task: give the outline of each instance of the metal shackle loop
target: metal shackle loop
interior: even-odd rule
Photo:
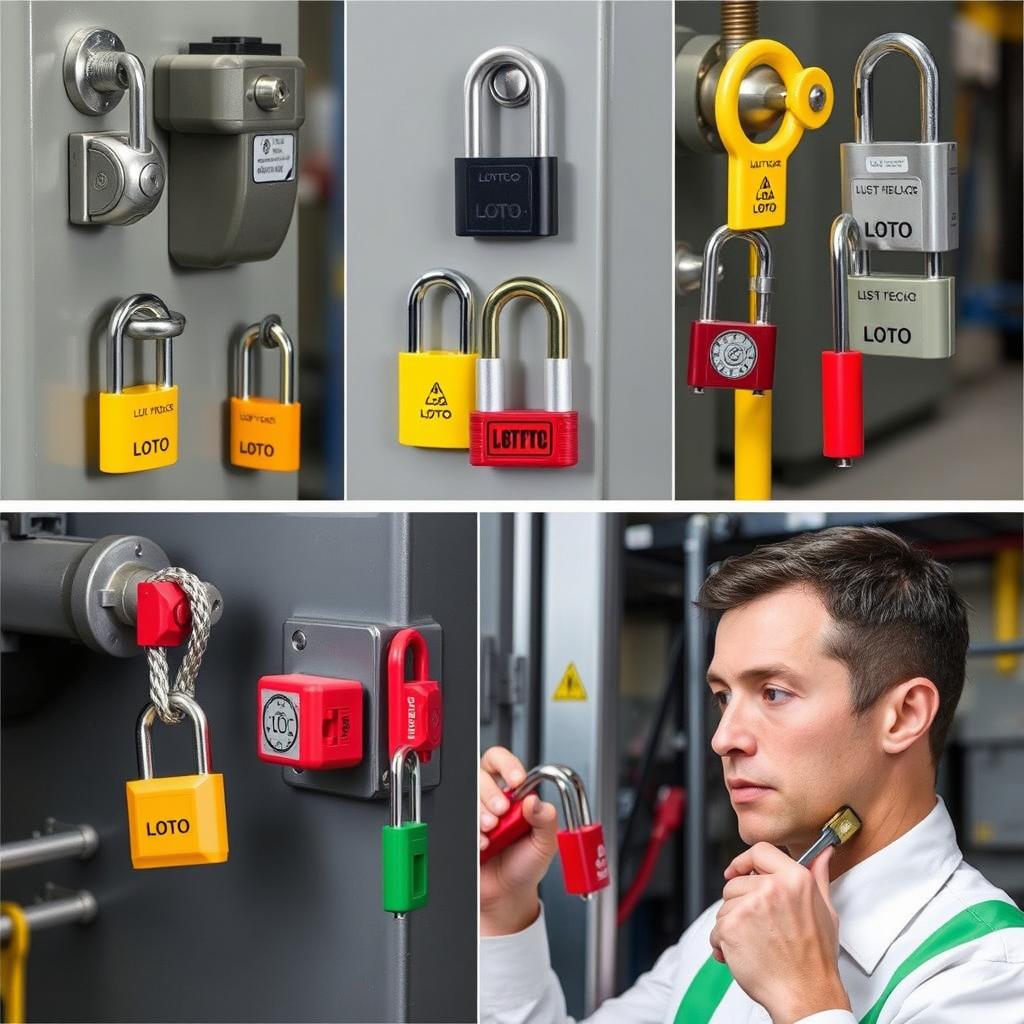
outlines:
[[[920,85],[920,133],[922,142],[938,142],[939,100],[938,70],[931,52],[922,41],[906,33],[895,32],[884,34],[871,41],[858,56],[854,71],[854,124],[857,143],[869,143],[873,141],[873,114],[872,77],[877,64],[890,53],[902,53],[909,57],[918,69]]]
[[[129,123],[127,136],[129,147],[141,153],[148,152],[150,148],[146,130],[146,81],[145,70],[138,56],[118,49],[105,49],[93,52],[88,58],[85,68],[85,77],[89,85],[98,93],[127,92],[129,105]],[[76,35],[71,45],[78,39]]]
[[[422,351],[422,303],[428,292],[436,286],[456,292],[459,300],[460,334],[459,349],[460,354],[470,354],[474,348],[473,327],[475,312],[475,305],[472,290],[464,277],[451,269],[439,268],[425,272],[413,285],[408,295],[408,352],[415,353]]]
[[[150,293],[139,293],[124,300],[115,307],[109,319],[107,331],[107,349],[108,363],[107,370],[108,390],[116,395],[124,391],[124,366],[123,341],[125,333],[137,337],[155,337],[158,342],[157,357],[159,386],[168,388],[173,384],[173,367],[171,339],[181,333],[187,320],[182,314],[170,310],[158,296]],[[138,327],[129,331],[129,326],[138,312],[146,315],[138,321]]]
[[[286,405],[294,404],[296,391],[295,354],[292,340],[281,324],[280,318],[275,314],[271,314],[258,323],[251,324],[241,335],[236,352],[236,382],[235,393],[238,398],[246,401],[251,397],[252,377],[252,357],[254,344],[259,341],[266,347],[277,347],[281,352],[279,402]]]
[[[209,726],[205,713],[195,699],[180,691],[172,691],[167,695],[170,705],[179,709],[191,720],[193,726],[197,774],[205,775],[210,773],[211,758]],[[138,719],[136,736],[139,777],[143,779],[153,779],[153,766],[151,732],[152,726],[158,712],[155,704],[149,702],[143,709]]]
[[[540,60],[527,50],[513,46],[499,46],[486,51],[475,59],[468,69],[464,83],[465,131],[466,157],[481,157],[483,87],[496,70],[507,65],[513,65],[525,75],[528,83],[531,124],[531,155],[541,157],[548,156],[549,134],[548,105],[548,82],[546,70]]]
[[[422,797],[420,767],[420,761],[417,753],[412,747],[404,746],[398,748],[392,758],[390,776],[390,815],[389,822],[392,827],[400,827],[402,823],[402,805],[404,772],[408,763],[410,776],[410,821],[419,823],[422,819]]]
[[[564,765],[552,764],[536,766],[528,771],[524,780],[508,794],[511,800],[517,801],[521,800],[534,791],[545,781],[553,783],[559,791],[566,827],[573,830],[592,824],[591,812],[582,779],[574,770]]]
[[[499,331],[498,327],[500,314],[505,305],[514,298],[530,298],[540,303],[547,313],[548,321],[547,359],[568,359],[567,315],[561,297],[554,289],[539,279],[525,277],[512,279],[501,284],[487,297],[482,310],[483,332],[481,351],[482,358],[500,358]]]
[[[709,236],[704,249],[701,283],[699,319],[703,321],[715,320],[717,297],[718,271],[721,250],[726,242],[734,238],[742,239],[755,247],[757,258],[757,273],[751,280],[750,288],[757,294],[757,323],[770,323],[771,297],[774,273],[774,257],[771,242],[763,232],[758,230],[732,230],[726,224],[717,229]]]
[[[836,352],[847,352],[851,349],[849,331],[849,275],[856,272],[861,241],[860,228],[851,214],[841,214],[835,218],[830,230],[830,260],[832,283],[832,301],[833,339]]]

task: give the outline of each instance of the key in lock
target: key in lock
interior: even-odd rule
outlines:
[[[474,302],[472,291],[467,281],[455,271],[443,268],[427,271],[413,285],[408,296],[408,351],[398,354],[398,439],[400,444],[417,447],[469,449],[469,417],[473,408],[476,366],[478,358],[473,338]],[[440,349],[423,350],[422,305],[427,293],[436,286],[456,292],[459,299],[460,339],[458,352]]]
[[[151,729],[158,710],[153,703],[147,704],[140,715],[137,726],[137,749],[140,779],[126,782],[129,836],[133,868],[140,869],[219,863],[228,860],[228,840],[223,775],[210,773],[210,741],[208,721],[196,700],[181,692],[172,691],[169,696],[170,705],[183,713],[193,725],[197,774],[183,776],[153,777]]]

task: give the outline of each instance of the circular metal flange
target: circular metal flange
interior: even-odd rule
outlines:
[[[80,30],[73,35],[66,48],[63,65],[63,75],[66,92],[73,105],[82,113],[94,116],[105,114],[116,107],[124,94],[124,90],[99,91],[90,83],[88,75],[89,62],[97,52],[114,50],[124,52],[125,48],[118,34],[103,28],[93,27]]]
[[[529,102],[530,98],[529,82],[522,70],[514,65],[508,64],[497,68],[489,78],[489,90],[492,97],[499,105],[509,108],[519,107]]]
[[[721,144],[713,125],[707,122],[702,113],[701,94],[708,78],[720,59],[720,38],[712,35],[693,35],[678,47],[675,64],[676,112],[676,130],[679,140],[690,150],[698,153],[721,151]],[[677,34],[677,46],[681,37]]]
[[[70,591],[70,613],[78,636],[89,648],[118,657],[130,657],[139,653],[135,626],[127,624],[118,617],[114,610],[115,598],[110,584],[127,563],[154,572],[171,565],[167,555],[159,545],[144,537],[129,535],[111,535],[99,539],[88,549],[76,568]]]

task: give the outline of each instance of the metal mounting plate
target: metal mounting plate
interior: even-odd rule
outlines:
[[[363,761],[356,767],[326,771],[314,771],[282,767],[282,777],[289,785],[359,799],[382,799],[388,797],[387,704],[387,651],[391,638],[404,626],[341,622],[308,618],[292,618],[283,623],[283,670],[285,674],[298,673],[359,680],[364,686]],[[429,623],[409,623],[422,633],[429,649],[431,676],[441,684],[443,696],[443,641],[441,626]],[[424,791],[440,784],[442,748],[433,752],[429,762],[421,766],[421,784]]]
[[[121,39],[116,33],[103,28],[93,27],[80,30],[73,35],[66,48],[63,64],[63,75],[66,92],[73,105],[81,112],[93,116],[105,114],[116,107],[124,94],[123,90],[101,92],[90,84],[87,74],[89,60],[95,52],[112,50],[124,52],[125,48]]]

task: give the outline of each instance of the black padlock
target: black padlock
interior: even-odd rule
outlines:
[[[455,204],[457,236],[550,236],[558,233],[557,202],[557,158],[548,154],[548,85],[546,71],[537,57],[522,48],[506,46],[492,49],[479,56],[468,70],[464,87],[466,157],[455,157]],[[526,76],[530,107],[532,155],[528,157],[481,156],[483,87],[499,69],[509,66],[519,69]]]

